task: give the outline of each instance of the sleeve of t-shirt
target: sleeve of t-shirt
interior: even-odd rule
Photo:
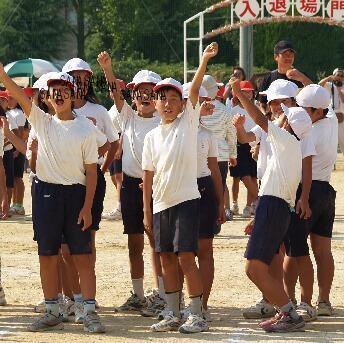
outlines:
[[[16,117],[17,119],[17,123],[18,127],[25,127],[26,121],[26,117],[22,110],[18,109],[17,108],[17,112],[18,112]]]
[[[134,115],[135,113],[135,112],[129,104],[125,101],[124,101],[122,109],[119,116],[118,117],[118,121],[122,131],[123,132],[128,119]]]
[[[212,134],[210,134],[209,137],[209,150],[208,157],[218,157],[218,145],[216,136]]]
[[[104,133],[109,143],[112,143],[119,139],[118,133],[114,126],[110,116],[108,112],[104,107],[103,109],[103,113],[102,118],[104,130],[105,131]]]
[[[143,170],[152,171],[154,172],[155,171],[153,163],[152,154],[151,142],[150,138],[150,134],[147,134],[144,140],[144,143],[142,157],[142,168]]]
[[[261,140],[262,135],[263,131],[263,129],[258,125],[254,126],[250,131],[250,132],[254,133],[255,137],[256,137],[255,142],[258,144]]]
[[[226,120],[226,138],[229,148],[229,157],[232,158],[237,158],[237,136],[236,129],[232,122],[232,117],[229,113],[228,116],[228,118]]]
[[[190,100],[188,98],[186,105],[183,115],[183,116],[187,121],[188,119],[190,123],[198,128],[200,115],[200,105],[198,100],[194,108]]]
[[[34,104],[31,105],[31,110],[30,114],[28,118],[29,123],[31,124],[35,131],[38,136],[40,136],[44,131],[45,123],[50,120],[51,120],[51,115],[46,113]]]
[[[89,134],[85,139],[82,145],[82,149],[83,159],[84,164],[92,164],[97,163],[98,159],[98,148],[96,134],[94,130],[93,134]]]
[[[311,134],[309,134],[303,138],[300,142],[301,143],[301,147],[302,157],[303,159],[310,156],[314,156],[317,155],[314,143],[313,138]]]
[[[9,125],[9,129],[12,131],[13,130],[18,129],[18,126],[15,119],[14,118],[10,113],[6,113],[6,117]]]
[[[28,139],[27,143],[26,156],[28,160],[30,160],[32,156],[32,152],[29,148],[29,146],[34,139],[37,139],[36,133],[34,129],[32,127],[31,130],[30,130]]]
[[[120,133],[121,131],[121,127],[119,123],[118,118],[120,115],[115,105],[113,105],[108,112],[111,118],[113,124],[117,132]]]
[[[96,136],[96,140],[98,148],[103,146],[107,141],[108,140],[106,136],[95,126],[93,126],[95,131]]]

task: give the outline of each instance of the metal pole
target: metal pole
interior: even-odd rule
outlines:
[[[187,81],[187,39],[186,41],[187,35],[187,25],[186,21],[184,21],[183,30],[183,34],[184,52],[184,83],[188,82]]]
[[[251,26],[246,26],[244,27],[240,27],[240,41],[239,62],[240,66],[244,69],[246,73],[247,79],[250,79],[253,73],[253,27]]]

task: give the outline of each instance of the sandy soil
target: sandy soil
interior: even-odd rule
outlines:
[[[166,333],[158,334],[149,332],[149,326],[154,323],[154,319],[132,315],[114,314],[114,306],[121,304],[127,298],[130,288],[130,282],[126,244],[126,238],[122,233],[122,222],[103,221],[97,237],[98,256],[96,269],[97,275],[97,298],[101,306],[100,312],[108,331],[105,335],[92,336],[84,333],[81,326],[68,322],[63,331],[38,334],[26,332],[26,326],[37,316],[32,312],[33,306],[43,297],[40,285],[38,259],[35,244],[32,240],[32,225],[30,215],[30,200],[29,193],[30,185],[25,174],[26,191],[25,206],[29,215],[23,218],[14,218],[0,224],[0,249],[2,260],[2,279],[9,305],[0,309],[0,340],[7,342],[109,342],[177,342],[181,341],[264,342],[268,341],[275,342],[293,341],[298,342],[344,342],[344,186],[344,160],[341,155],[336,169],[333,174],[332,183],[337,191],[337,207],[333,239],[333,249],[336,266],[332,295],[332,302],[335,308],[335,315],[330,318],[320,319],[313,323],[307,325],[305,333],[281,334],[266,334],[257,327],[258,321],[246,321],[241,314],[242,309],[253,304],[259,297],[259,292],[250,282],[244,274],[244,260],[243,255],[247,240],[242,231],[245,222],[238,217],[233,221],[224,225],[221,234],[214,239],[216,273],[213,291],[209,302],[214,319],[209,332],[185,336],[177,333]],[[114,206],[114,190],[108,177],[108,191],[105,204],[107,211]],[[145,253],[146,269],[145,288],[152,286],[148,248]],[[241,185],[239,204],[243,209],[246,193]],[[317,296],[317,286],[315,286],[314,301]]]

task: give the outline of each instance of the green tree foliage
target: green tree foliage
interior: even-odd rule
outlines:
[[[59,3],[54,0],[26,0],[22,1],[8,0],[0,0],[0,60],[5,63],[20,59],[29,58],[27,57],[48,59],[60,57],[62,55],[63,41],[65,34],[63,16],[59,14],[61,7]]]

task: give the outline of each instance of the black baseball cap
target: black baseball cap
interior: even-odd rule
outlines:
[[[295,54],[296,52],[292,44],[288,41],[282,40],[277,43],[274,48],[274,54],[279,54],[284,52],[288,50],[292,50]]]

